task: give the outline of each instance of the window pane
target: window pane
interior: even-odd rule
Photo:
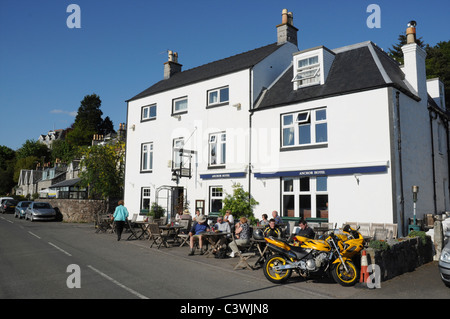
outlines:
[[[148,118],[148,107],[144,107],[146,108],[143,108],[143,118],[145,118],[143,119]]]
[[[310,178],[308,177],[303,177],[301,178],[300,179],[300,191],[309,191],[310,189]]]
[[[292,126],[291,128],[287,128],[283,129],[283,146],[287,146],[294,145],[294,129]]]
[[[220,90],[220,102],[225,102],[229,100],[229,88],[225,88]]]
[[[153,152],[150,152],[149,157],[149,168],[151,171],[152,167],[153,157]]]
[[[284,195],[283,198],[283,207],[282,216],[285,216],[294,217],[295,213],[294,195]]]
[[[311,137],[310,124],[306,124],[304,125],[299,125],[299,144],[310,144],[311,142]]]
[[[187,99],[185,99],[181,100],[175,101],[175,111],[181,111],[187,109]]]
[[[316,124],[316,143],[327,142],[327,123]]]
[[[317,186],[316,187],[317,191],[327,191],[327,177],[325,176],[319,176],[316,178],[317,184],[316,182]]]
[[[216,144],[211,144],[210,147],[211,147],[210,156],[210,164],[216,164]]]
[[[221,146],[221,164],[225,164],[226,160],[225,162],[226,156],[226,145],[224,142]]]
[[[306,113],[299,113],[297,117],[297,122],[305,122],[308,118],[309,112],[304,112]]]
[[[213,91],[209,93],[209,104],[217,103],[218,101],[218,91]]]
[[[284,182],[284,186],[283,188],[284,192],[293,192],[293,180],[292,178],[290,179],[284,179],[283,184]]]
[[[300,217],[305,218],[311,217],[311,196],[309,195],[300,195]]]
[[[147,170],[147,156],[148,156],[146,152],[143,153],[142,166],[143,164],[142,168],[143,170]]]
[[[283,116],[283,126],[285,126],[293,124],[293,115],[287,115]]]
[[[319,121],[326,120],[326,110],[317,110],[316,113],[316,121]]]
[[[328,195],[317,195],[316,198],[316,209],[318,216],[316,217],[324,218],[328,218]]]
[[[151,118],[156,117],[156,105],[151,107],[150,108],[150,116]]]

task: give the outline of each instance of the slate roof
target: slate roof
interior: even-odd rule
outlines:
[[[160,81],[145,90],[127,101],[130,101],[145,97],[154,94],[202,81],[219,76],[239,71],[250,68],[254,66],[281,47],[275,43],[274,43],[269,45],[249,51],[220,60],[213,62],[194,68],[174,74],[168,79]]]
[[[371,42],[366,42],[346,48],[335,49],[335,58],[329,72],[327,79],[323,85],[318,85],[301,88],[294,90],[292,81],[293,75],[293,71],[292,66],[280,77],[278,81],[265,92],[257,105],[257,109],[262,109],[329,97],[332,96],[374,89],[381,87],[393,86],[413,98],[418,99],[414,92],[412,92],[404,81],[405,77],[399,66],[400,65],[374,44]]]

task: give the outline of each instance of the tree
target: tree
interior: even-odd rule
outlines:
[[[89,198],[95,198],[109,200],[109,198],[121,198],[123,195],[125,148],[125,144],[121,142],[116,143],[103,146],[99,145],[84,148],[82,153],[83,157],[80,165],[83,169],[80,174],[80,186],[89,188]]]
[[[233,189],[233,195],[227,194],[223,201],[223,207],[221,211],[223,214],[228,210],[232,210],[233,216],[237,219],[241,217],[245,217],[249,219],[250,223],[255,223],[256,220],[253,214],[253,208],[259,204],[248,192],[244,191],[243,186],[239,183],[234,183],[232,187]]]
[[[109,117],[106,117],[104,121],[102,118],[103,113],[100,109],[101,105],[101,100],[99,96],[95,94],[86,95],[80,104],[74,124],[72,126],[72,130],[67,134],[66,139],[72,146],[87,146],[91,144],[93,135],[98,134],[105,135],[114,131],[113,124]]]
[[[400,34],[398,38],[398,43],[393,45],[391,49],[390,48],[388,54],[398,62],[401,64],[405,63],[404,62],[402,49],[401,49],[407,42],[407,38],[405,34]],[[420,39],[416,39],[416,42],[420,47],[425,48],[425,44],[421,39],[423,38],[418,38]]]
[[[9,193],[15,184],[13,177],[14,173],[15,158],[16,156],[15,151],[5,146],[0,146],[0,194],[5,194]]]
[[[51,159],[53,163],[57,160],[55,159],[59,159],[64,163],[68,163],[70,162],[77,157],[77,150],[72,144],[65,140],[57,140],[52,143]]]
[[[34,140],[33,140],[28,139],[22,146],[22,147],[17,150],[16,153],[18,159],[34,156],[45,161],[49,160],[50,158],[50,151],[46,145]]]

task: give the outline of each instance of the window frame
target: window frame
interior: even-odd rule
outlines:
[[[322,67],[319,54],[314,54],[314,55],[297,60],[296,70],[296,74],[292,80],[292,82],[297,82],[298,89],[299,88],[320,84],[321,82],[321,75]],[[315,72],[311,75],[308,75],[301,77],[303,74],[307,74],[310,72]],[[307,64],[300,66],[302,61],[307,61]],[[312,63],[311,60],[313,59],[317,59],[317,62]],[[303,82],[306,81],[306,83]]]
[[[184,96],[182,97],[176,98],[172,100],[172,115],[177,115],[186,114],[188,111],[188,96]],[[178,102],[184,101],[185,100],[186,102],[186,106],[184,109],[178,110],[175,109]]]
[[[225,197],[224,187],[220,185],[213,185],[209,187],[209,212],[213,212],[212,211],[213,204],[212,206],[213,200],[220,200],[222,204],[222,209],[223,207],[223,201]],[[220,189],[221,191],[221,196],[213,196],[213,189]]]
[[[229,103],[229,99],[230,101],[229,94],[229,86],[224,86],[222,87],[221,87],[213,89],[207,91],[207,97],[206,95],[207,103],[207,108],[221,106],[230,104]],[[212,93],[217,93],[217,100],[216,102],[212,102],[210,101],[210,97]],[[226,100],[222,100],[222,91],[226,89],[227,91],[227,98]]]
[[[323,211],[318,206],[320,203],[320,197],[326,196],[326,203],[329,203],[329,176],[325,175],[318,175],[316,176],[280,177],[281,209],[281,216],[288,216],[290,210],[292,210],[292,207],[287,207],[287,201],[293,203],[294,217],[298,217],[305,218],[305,210],[309,211],[310,217],[319,217],[318,215]],[[302,207],[301,202],[301,196],[309,198],[310,207]],[[302,189],[302,180],[307,182],[307,188]],[[286,189],[287,181],[291,181],[291,189]],[[325,186],[325,190],[319,190],[319,186]],[[325,212],[329,212],[328,207]]]
[[[154,150],[153,142],[148,142],[146,143],[142,143],[141,146],[140,167],[140,172],[143,173],[151,173],[153,172],[153,168]],[[144,149],[146,146],[148,150],[144,151]],[[144,164],[146,164],[146,168],[144,170]],[[144,158],[145,155],[147,155],[146,160]]]
[[[157,116],[157,104],[155,103],[153,104],[147,105],[142,107],[141,110],[141,122],[149,121],[151,120],[155,120]],[[151,116],[151,109],[154,108],[154,116]],[[147,111],[148,115],[149,116],[144,116],[145,111]]]
[[[221,131],[223,132],[218,132],[210,133],[208,137],[208,168],[225,168],[226,164],[226,131]],[[212,145],[215,145],[216,155],[215,154],[216,161],[215,165],[212,163]]]
[[[141,203],[140,208],[141,210],[146,209],[150,210],[151,206],[151,187],[141,187]],[[147,200],[148,200],[148,208],[145,208],[144,205],[144,201]],[[148,194],[145,193],[148,192]]]
[[[327,107],[320,107],[318,108],[305,110],[281,114],[280,115],[280,149],[284,150],[315,147],[326,147],[328,144],[328,116]],[[301,133],[309,125],[309,141],[305,142],[302,142],[301,137]],[[325,116],[319,118],[318,112],[321,112],[325,110]],[[317,128],[325,127],[325,132],[321,134]],[[305,118],[299,120],[300,114],[307,114]],[[319,137],[326,138],[323,140],[318,140]],[[289,139],[289,143],[287,143],[287,139]]]

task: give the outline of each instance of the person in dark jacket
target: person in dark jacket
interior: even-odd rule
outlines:
[[[275,237],[280,238],[282,233],[281,230],[277,224],[276,226],[276,222],[273,218],[269,220],[269,225],[265,228],[263,232],[265,237]]]
[[[315,235],[315,233],[312,228],[311,228],[308,226],[306,221],[302,219],[299,223],[300,230],[299,228],[299,231],[298,229],[296,235],[299,236],[306,237],[312,239],[314,239]]]

